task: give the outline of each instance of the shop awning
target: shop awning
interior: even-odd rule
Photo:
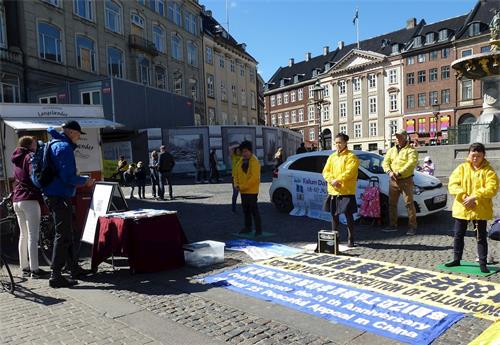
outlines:
[[[95,128],[118,127],[124,127],[124,125],[102,118],[73,118],[66,117],[62,118],[3,118],[4,122],[9,126],[17,130],[36,130],[45,129],[49,127],[60,127],[65,122],[72,120],[78,121],[78,122],[82,128]]]

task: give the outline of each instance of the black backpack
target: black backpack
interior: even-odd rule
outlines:
[[[31,168],[30,176],[33,183],[37,188],[42,189],[48,186],[53,180],[57,172],[55,170],[51,161],[51,153],[50,148],[53,143],[60,141],[54,139],[49,142],[45,143],[41,141],[38,141],[37,150],[32,156],[30,160]]]

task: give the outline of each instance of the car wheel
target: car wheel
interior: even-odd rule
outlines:
[[[292,196],[289,191],[283,188],[278,188],[273,194],[273,202],[278,210],[281,212],[285,213],[289,213],[293,208]]]
[[[386,195],[381,193],[380,196],[380,203],[381,215],[381,219],[382,225],[388,225],[390,220],[389,213],[389,199]]]

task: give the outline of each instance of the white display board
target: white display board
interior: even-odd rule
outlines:
[[[90,244],[94,244],[94,241],[98,218],[107,214],[110,210],[117,211],[123,211],[128,209],[124,196],[118,183],[112,182],[95,182],[91,203],[89,209],[86,220],[82,237],[82,241]]]

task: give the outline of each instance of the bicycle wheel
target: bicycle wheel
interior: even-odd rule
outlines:
[[[0,283],[3,289],[8,292],[12,294],[14,293],[15,286],[12,274],[9,267],[7,263],[4,259],[3,255],[0,255]]]
[[[52,258],[53,247],[55,232],[54,225],[50,217],[44,216],[41,221],[40,228],[39,246],[42,256],[46,263],[50,266],[52,262],[51,260]]]

